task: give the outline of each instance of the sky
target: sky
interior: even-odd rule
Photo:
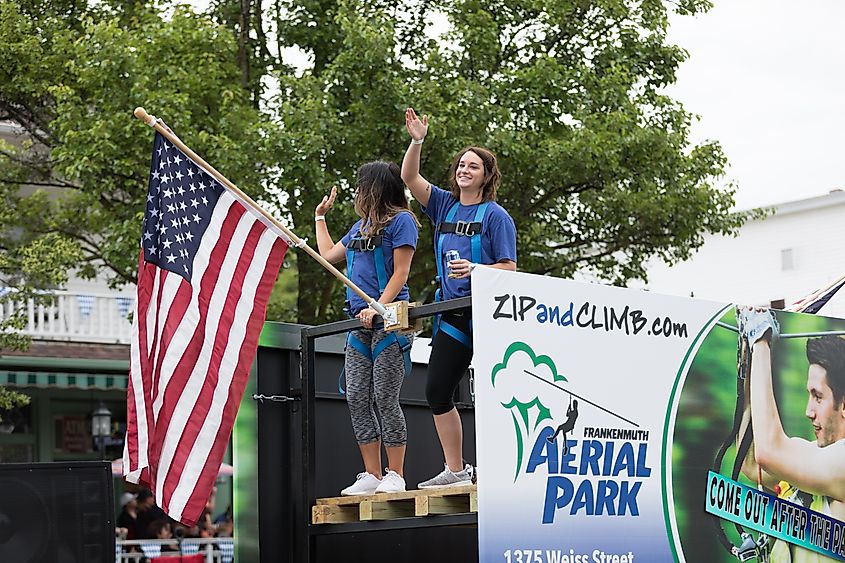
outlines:
[[[736,206],[740,210],[825,194],[834,189],[845,189],[845,45],[842,31],[845,27],[845,3],[841,0],[714,0],[714,7],[706,14],[696,17],[672,17],[668,40],[686,49],[691,57],[680,67],[676,83],[667,92],[700,118],[693,128],[692,141],[714,139],[720,142],[730,162],[726,179],[737,185]]]

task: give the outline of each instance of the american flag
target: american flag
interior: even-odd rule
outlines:
[[[814,314],[819,314],[829,317],[845,318],[845,292],[840,291],[845,285],[845,278],[839,278],[834,282],[818,290],[812,294],[800,300],[791,306],[790,310]]]
[[[155,138],[140,253],[127,402],[127,428],[123,463],[126,480],[151,488],[158,505],[174,519],[193,526],[206,504],[228,443],[255,352],[265,313],[266,305],[290,240],[255,208],[226,188],[158,132]]]

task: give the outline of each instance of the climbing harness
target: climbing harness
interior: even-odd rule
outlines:
[[[480,264],[482,257],[482,243],[483,221],[490,202],[484,202],[478,205],[473,222],[459,221],[454,221],[460,202],[455,202],[448,211],[444,220],[437,225],[435,231],[435,246],[437,274],[435,281],[438,287],[435,291],[435,302],[442,301],[442,286],[444,277],[443,246],[445,235],[452,233],[470,238],[471,262]],[[432,337],[440,330],[462,344],[472,351],[471,320],[469,334],[443,320],[440,315],[435,315]]]
[[[382,235],[366,238],[353,238],[346,249],[347,275],[352,280],[354,262],[356,253],[363,252],[372,252],[374,261],[380,296],[384,291],[389,279],[386,268],[382,243],[383,239]],[[407,376],[411,374],[412,364],[410,354],[412,342],[409,338],[393,332],[389,334],[372,349],[362,342],[350,331],[347,336],[346,347],[351,346],[373,363],[385,349],[396,342],[403,354],[405,374]],[[338,380],[338,392],[343,395],[345,391],[345,366],[341,371]],[[347,287],[345,311],[351,319],[351,308],[352,290]]]
[[[751,348],[746,338],[738,333],[737,360],[737,398],[731,431],[726,437],[716,454],[710,469],[716,473],[720,473],[724,457],[730,447],[740,439],[730,476],[732,480],[737,481],[741,472],[743,463],[753,442],[753,431],[750,417],[741,439],[738,435],[741,427],[745,401],[745,382],[750,373],[751,363]],[[727,536],[720,518],[710,515],[717,538],[724,548],[741,562],[757,559],[762,563],[768,563],[770,548],[768,535],[760,533],[756,539],[738,523],[733,523],[741,541],[736,546]],[[716,324],[739,333],[738,328],[722,323]],[[761,475],[758,475],[758,489],[762,490]]]

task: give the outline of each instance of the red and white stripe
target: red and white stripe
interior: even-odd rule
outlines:
[[[254,210],[249,209],[227,190],[220,195],[193,262],[192,284],[177,275],[140,260],[138,290],[134,322],[129,390],[127,437],[124,450],[124,464],[127,480],[149,486],[162,509],[175,519],[192,526],[199,517],[211,491],[233,427],[235,416],[247,381],[270,294],[289,242]]]

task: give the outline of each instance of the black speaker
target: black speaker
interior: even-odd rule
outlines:
[[[0,464],[0,563],[113,563],[115,559],[115,526],[113,480],[110,462],[63,462],[59,463]]]

